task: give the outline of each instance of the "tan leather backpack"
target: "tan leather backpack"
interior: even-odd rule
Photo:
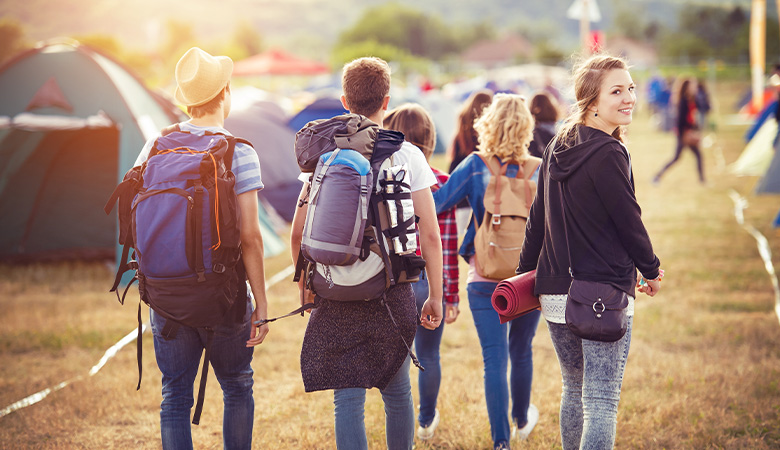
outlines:
[[[501,280],[514,276],[523,242],[527,218],[536,193],[536,182],[529,180],[541,162],[540,158],[532,157],[522,164],[512,161],[503,164],[494,156],[488,156],[480,152],[478,154],[490,171],[491,177],[484,195],[485,214],[475,236],[475,265],[478,274],[488,279]],[[516,164],[518,168],[517,175],[513,178],[506,175],[508,164]]]

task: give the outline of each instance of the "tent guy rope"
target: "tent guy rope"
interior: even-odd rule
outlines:
[[[37,403],[41,401],[51,394],[75,382],[80,381],[86,377],[84,375],[80,375],[38,392],[14,403],[0,410],[0,418],[1,418],[15,411]],[[106,351],[97,364],[92,367],[88,374],[89,377],[93,376],[105,366],[105,364],[117,354],[119,350],[136,339],[138,334],[138,328],[135,328]],[[266,284],[266,290],[293,274],[294,270],[294,265],[290,265],[270,278]],[[142,333],[147,331],[149,327],[148,324],[142,324]]]
[[[735,190],[730,190],[729,195],[734,203],[734,214],[738,224],[756,239],[759,253],[765,265],[766,270],[770,275],[775,293],[775,312],[780,322],[780,285],[772,260],[770,247],[767,239],[754,226],[744,223],[744,210],[748,205],[747,199],[741,196]]]

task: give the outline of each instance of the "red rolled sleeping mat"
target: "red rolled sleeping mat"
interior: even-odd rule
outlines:
[[[535,310],[541,308],[538,297],[534,293],[536,269],[507,279],[499,282],[491,298],[492,306],[498,313],[502,324]]]

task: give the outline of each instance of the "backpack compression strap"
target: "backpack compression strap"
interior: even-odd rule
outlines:
[[[198,397],[195,410],[193,414],[192,424],[198,425],[200,420],[201,415],[205,398],[205,388],[208,375],[208,369],[210,362],[211,349],[214,335],[214,330],[206,328],[206,330],[208,335],[205,350],[205,354],[198,393]]]

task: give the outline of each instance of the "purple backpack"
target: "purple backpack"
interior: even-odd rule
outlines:
[[[233,153],[237,142],[250,143],[232,136],[210,133],[198,135],[183,131],[177,125],[163,131],[163,135],[156,140],[145,163],[130,170],[105,207],[108,214],[119,201],[120,243],[125,247],[112,291],[117,293],[118,300],[123,304],[127,289],[120,299],[117,290],[124,272],[135,269],[134,281],[138,280],[141,300],[167,320],[161,334],[167,339],[173,339],[181,325],[206,329],[208,338],[198,401],[193,420],[196,425],[199,421],[210,355],[210,345],[214,327],[223,322],[229,312],[233,310],[240,321],[246,308],[231,308],[236,301],[247,302],[246,277],[241,260],[240,235],[235,178],[232,172]],[[141,376],[141,325],[139,304],[139,334],[138,339],[139,389]],[[134,259],[127,261],[130,247],[134,249]]]

